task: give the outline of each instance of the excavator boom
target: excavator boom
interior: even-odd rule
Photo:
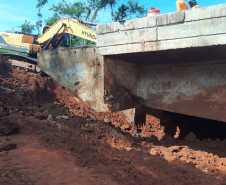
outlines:
[[[46,32],[42,34],[38,37],[37,42],[41,45],[46,45],[53,36],[55,34],[57,34],[57,37],[67,34],[71,34],[77,36],[91,41],[96,42],[96,31],[88,27],[81,23],[80,22],[78,19],[66,18],[62,18],[57,21],[45,31]],[[61,28],[60,30],[58,29]]]

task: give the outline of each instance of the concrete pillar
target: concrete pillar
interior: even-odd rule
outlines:
[[[127,117],[127,121],[132,122],[136,131],[141,127],[145,125],[146,123],[146,116],[147,108],[143,106],[141,107],[139,107],[131,109],[124,110],[122,111]]]

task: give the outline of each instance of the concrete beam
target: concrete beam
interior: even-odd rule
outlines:
[[[159,51],[170,50],[175,50],[185,48],[183,49],[196,48],[200,48],[210,46],[216,46],[220,45],[225,46],[226,40],[226,34],[221,34],[219,35],[199,36],[200,37],[186,38],[178,39],[163,41],[159,41],[156,45],[156,43],[152,41],[150,42],[144,42],[134,43],[123,45],[119,45],[103,47],[98,48],[98,50],[101,54],[106,56],[109,55],[115,55],[114,58],[117,58],[117,55],[124,54],[140,53],[145,52]]]

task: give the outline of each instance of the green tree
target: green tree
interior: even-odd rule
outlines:
[[[93,22],[96,18],[100,10],[105,9],[106,9],[107,6],[110,6],[111,10],[111,14],[113,17],[114,12],[114,8],[117,3],[116,0],[99,0],[101,1],[97,1],[94,11],[94,12],[90,21]]]
[[[147,8],[143,7],[145,6],[143,5],[140,6],[138,1],[130,0],[128,2],[121,4],[118,8],[118,10],[113,13],[112,17],[113,21],[117,21],[121,20],[130,19],[132,18],[132,16],[138,17],[138,18],[146,16],[147,10],[148,12]]]
[[[38,0],[38,5],[37,3],[36,8],[38,8],[38,12],[37,16],[38,14],[38,19],[39,19],[36,23],[36,27],[38,30],[38,35],[40,32],[40,27],[42,27],[42,19],[41,21],[42,16],[41,12],[41,8],[45,7],[43,6],[49,1],[47,0]]]
[[[80,18],[86,20],[86,21],[95,22],[99,12],[100,12],[100,10],[104,9],[108,6],[112,7],[111,8],[112,16],[113,14],[113,9],[116,4],[116,0],[88,0],[87,3],[78,2],[70,3],[71,2],[68,3],[64,0],[63,1],[58,3],[57,5],[53,4],[52,8],[49,9],[52,10],[56,13],[61,16],[67,16],[75,18]]]
[[[53,13],[55,14],[50,18],[45,21],[47,23],[45,24],[51,26],[60,18],[57,13]]]
[[[25,19],[25,23],[20,26],[17,26],[21,28],[21,32],[30,33],[31,33],[35,30],[35,26],[30,24],[30,22],[27,22]]]
[[[56,16],[57,15],[61,17],[66,16],[68,16],[74,18],[79,18],[83,19],[84,17],[86,20],[86,15],[89,14],[90,9],[91,8],[85,5],[87,4],[80,2],[68,3],[64,0],[63,1],[58,3],[58,5],[53,4],[52,8],[49,9],[53,11],[54,11]]]

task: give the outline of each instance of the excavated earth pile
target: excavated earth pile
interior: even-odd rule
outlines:
[[[44,185],[56,185],[60,184],[71,185],[102,185],[106,184],[119,185],[123,184],[128,185],[173,184],[171,185],[206,184],[226,185],[226,137],[220,133],[224,125],[218,130],[211,130],[216,134],[209,137],[203,133],[206,128],[203,124],[201,130],[194,129],[200,121],[184,118],[182,116],[155,110],[149,110],[147,117],[147,123],[135,136],[133,126],[122,113],[97,113],[90,108],[50,77],[42,77],[19,68],[12,68],[6,59],[0,55],[0,185],[7,185]],[[217,131],[221,134],[218,139]],[[211,126],[216,127],[218,123]]]

